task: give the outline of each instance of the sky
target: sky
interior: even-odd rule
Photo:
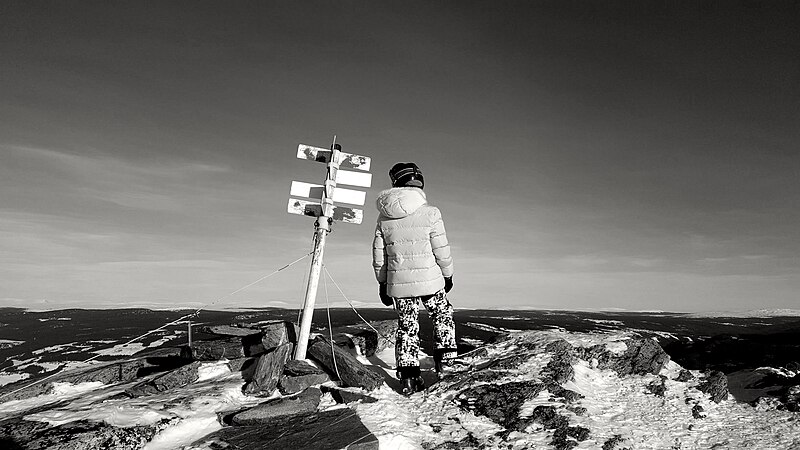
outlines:
[[[441,208],[455,261],[454,288],[449,297],[456,308],[706,311],[800,308],[800,6],[796,2],[452,1],[340,1],[183,2],[3,1],[0,8],[0,305],[36,308],[144,306],[175,307],[214,304],[216,308],[278,305],[300,308],[309,259],[233,295],[229,294],[310,252],[314,218],[286,214],[290,181],[323,182],[325,165],[295,158],[298,143],[328,148],[335,134],[344,151],[372,157],[373,180],[361,225],[335,223],[324,252],[326,268],[351,302],[380,307],[369,253],[376,219],[375,196],[389,185],[387,170],[398,161],[415,161],[424,171],[429,202]],[[343,304],[335,285],[323,279],[316,304]]]

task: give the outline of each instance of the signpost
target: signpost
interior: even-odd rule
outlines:
[[[348,223],[361,224],[364,210],[347,206],[336,205],[335,203],[346,203],[359,206],[364,205],[366,192],[337,187],[339,183],[359,187],[370,187],[372,174],[368,173],[371,161],[369,157],[342,152],[335,138],[330,150],[299,144],[296,158],[325,163],[327,167],[327,175],[324,185],[293,181],[290,190],[290,195],[307,199],[289,198],[288,213],[316,217],[314,243],[310,272],[307,285],[297,346],[295,352],[294,359],[305,359],[322,263],[326,236],[330,232],[332,223],[336,220]],[[361,171],[340,170],[344,168]]]

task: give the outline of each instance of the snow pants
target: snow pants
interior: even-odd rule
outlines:
[[[453,318],[453,308],[447,299],[444,289],[433,295],[419,297],[395,298],[395,305],[399,315],[399,325],[396,340],[396,362],[400,372],[414,372],[419,373],[419,324],[418,319],[419,303],[422,303],[427,310],[432,321],[434,330],[435,358],[448,359],[456,357],[456,347],[455,324]]]

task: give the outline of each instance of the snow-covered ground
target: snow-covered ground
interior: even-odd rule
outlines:
[[[646,386],[662,379],[657,375],[619,377],[614,371],[597,369],[596,361],[579,361],[574,366],[575,378],[562,387],[582,394],[584,398],[571,405],[586,408],[586,414],[577,415],[545,391],[522,405],[520,416],[529,416],[537,405],[552,405],[574,425],[584,426],[590,430],[590,438],[578,444],[577,449],[599,449],[610,438],[620,434],[624,440],[618,448],[649,449],[800,449],[800,414],[783,411],[763,411],[731,399],[715,404],[691,382],[674,381],[682,368],[671,361],[662,371],[667,389],[664,398],[650,393]],[[118,395],[133,384],[107,385],[92,382],[76,385],[57,384],[52,392],[38,397],[0,404],[0,419],[34,407],[60,402],[56,407],[26,415],[25,419],[57,424],[83,419],[102,421],[121,427],[155,423],[167,417],[174,421],[147,445],[147,449],[177,449],[221,428],[216,412],[232,411],[258,404],[266,399],[242,394],[242,375],[230,371],[225,361],[202,364],[199,380],[184,388],[144,397],[129,399]],[[417,449],[474,436],[489,448],[551,448],[552,432],[533,424],[521,432],[515,430],[505,440],[494,435],[504,429],[492,420],[461,409],[454,400],[457,392],[436,388],[407,397],[397,394],[392,380],[370,394],[379,401],[351,405],[365,424],[377,437],[382,449]],[[549,330],[513,333],[511,339],[487,347],[487,355],[464,360],[473,366],[519,353],[522,341],[541,349],[496,383],[537,379],[551,356],[542,350],[550,342],[563,338],[575,346],[587,347],[600,344],[615,354],[624,354],[630,332],[582,333]],[[388,349],[376,355],[372,362],[386,368],[394,367],[394,350]],[[324,408],[339,408],[326,393],[321,404]],[[691,411],[696,404],[702,407],[705,418],[694,418]],[[431,358],[423,358],[423,369],[431,369]]]

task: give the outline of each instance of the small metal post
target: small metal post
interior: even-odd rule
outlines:
[[[188,346],[191,351],[192,347],[192,324],[190,318],[188,321],[187,319],[188,329]]]

